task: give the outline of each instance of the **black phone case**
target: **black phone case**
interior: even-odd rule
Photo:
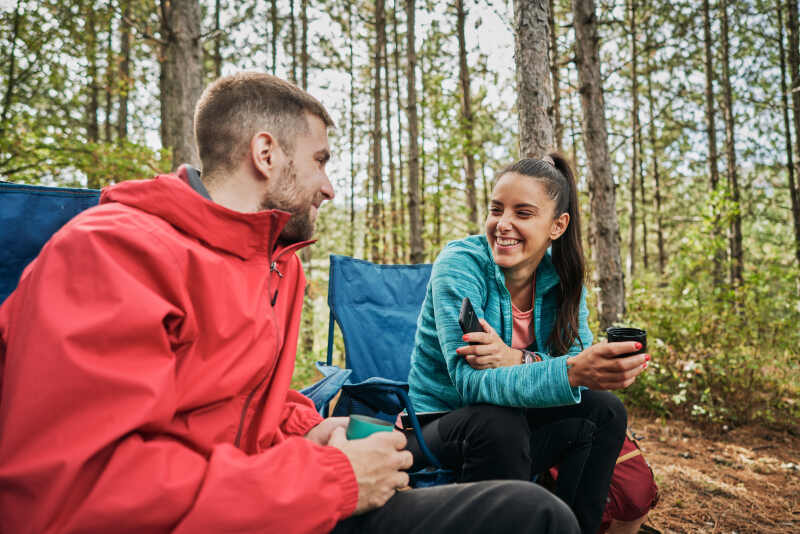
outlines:
[[[483,328],[482,328],[469,298],[465,297],[462,302],[459,315],[459,323],[463,333],[478,332],[483,332]]]

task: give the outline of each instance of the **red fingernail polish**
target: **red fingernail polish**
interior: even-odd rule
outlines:
[[[646,362],[650,360],[651,358],[649,354],[645,354],[645,360]]]
[[[463,335],[462,338],[462,340],[467,341],[467,335]]]
[[[642,368],[645,369],[648,367],[648,363],[646,361],[643,365],[642,363]]]
[[[637,350],[641,349],[642,345],[641,343],[637,342],[635,345],[635,349]]]

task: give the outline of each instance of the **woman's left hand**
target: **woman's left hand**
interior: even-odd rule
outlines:
[[[522,364],[522,351],[507,346],[492,327],[483,319],[478,319],[485,332],[476,332],[464,334],[463,340],[470,343],[477,343],[455,349],[458,354],[465,357],[466,362],[474,369],[479,370]]]

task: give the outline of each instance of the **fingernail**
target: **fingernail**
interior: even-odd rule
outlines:
[[[651,356],[649,354],[645,354],[645,360],[646,362],[650,360],[651,358]]]
[[[466,334],[462,336],[462,340],[467,341],[467,339],[468,339]]]
[[[637,342],[636,341],[635,348],[637,350],[641,349],[642,345],[641,343]]]

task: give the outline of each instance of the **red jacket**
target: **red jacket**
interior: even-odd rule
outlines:
[[[322,420],[308,398],[288,389],[294,365],[305,278],[295,250],[303,245],[277,246],[277,237],[290,215],[279,211],[242,214],[205,200],[176,176],[160,176],[153,180],[122,183],[104,190],[100,205],[79,215],[54,235],[23,274],[18,287],[0,308],[0,532],[190,532],[325,532],[354,511],[359,491],[348,458],[336,448],[319,446],[301,436]]]

